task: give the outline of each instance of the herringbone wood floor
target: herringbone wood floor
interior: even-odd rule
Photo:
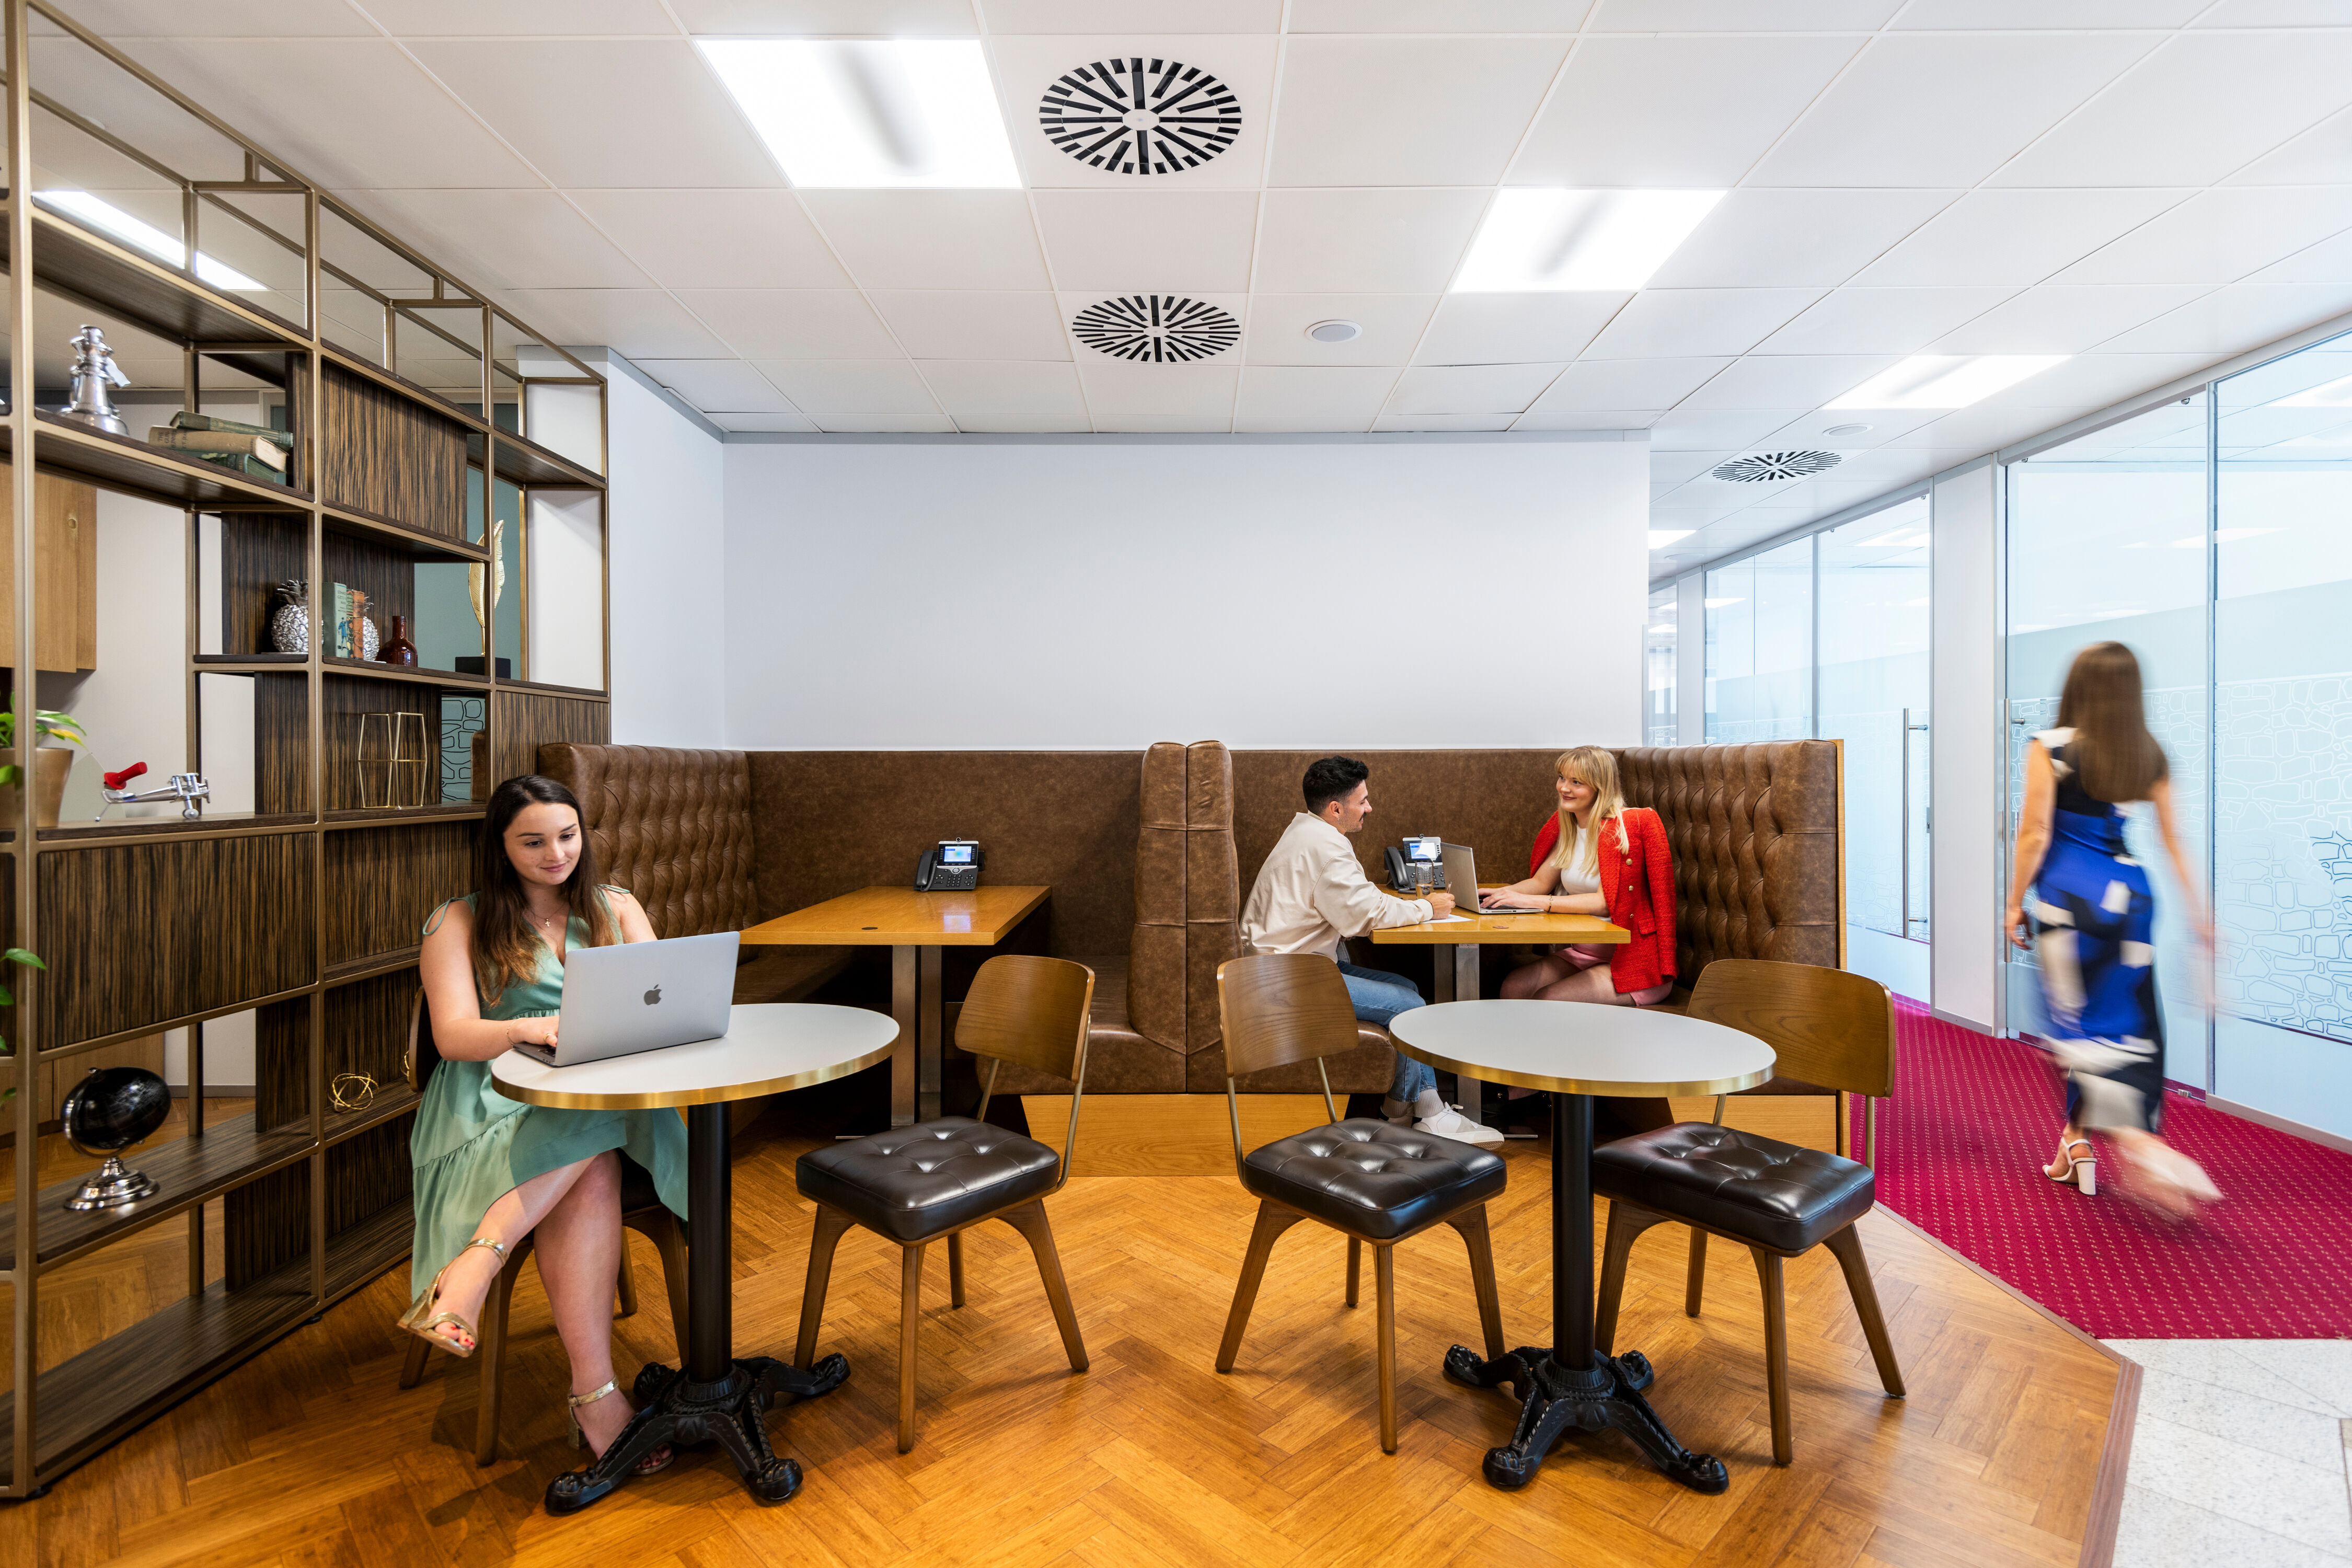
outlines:
[[[1718,1242],[1700,1320],[1681,1313],[1683,1232],[1662,1226],[1637,1247],[1620,1341],[1658,1364],[1657,1407],[1686,1443],[1726,1460],[1731,1491],[1703,1499],[1662,1479],[1619,1437],[1570,1439],[1525,1492],[1497,1493],[1478,1476],[1480,1457],[1512,1429],[1507,1398],[1449,1385],[1438,1372],[1445,1346],[1477,1335],[1462,1246],[1443,1227],[1398,1252],[1401,1452],[1384,1457],[1377,1444],[1370,1268],[1360,1310],[1343,1307],[1344,1243],[1310,1224],[1279,1245],[1234,1374],[1211,1368],[1254,1210],[1231,1176],[1078,1176],[1049,1206],[1093,1363],[1087,1375],[1069,1373],[1025,1246],[1001,1225],[971,1234],[968,1307],[948,1309],[941,1249],[932,1249],[921,1331],[919,1447],[894,1453],[898,1250],[860,1231],[842,1243],[823,1341],[856,1369],[835,1394],[776,1413],[771,1432],[808,1470],[803,1492],[773,1510],[751,1504],[716,1450],[699,1451],[570,1521],[548,1519],[539,1502],[548,1479],[578,1459],[562,1442],[565,1366],[534,1277],[519,1289],[506,1402],[507,1458],[487,1470],[473,1466],[474,1369],[445,1360],[412,1392],[396,1389],[405,1268],[394,1271],[61,1481],[46,1500],[0,1508],[0,1560],[32,1564],[493,1563],[1055,1564],[1594,1563],[2064,1564],[2077,1560],[2117,1376],[2115,1363],[1886,1215],[1863,1228],[1911,1391],[1906,1401],[1883,1397],[1833,1261],[1821,1250],[1788,1268],[1797,1463],[1770,1466],[1756,1271]],[[740,1351],[790,1354],[812,1215],[792,1184],[800,1142],[752,1133],[739,1144],[736,1325]],[[1507,1334],[1515,1344],[1544,1339],[1549,1286],[1546,1156],[1514,1144],[1510,1189],[1492,1208]],[[638,1244],[642,1312],[615,1325],[623,1371],[676,1354],[653,1254]]]

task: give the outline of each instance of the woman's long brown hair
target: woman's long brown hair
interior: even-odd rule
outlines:
[[[2169,774],[2167,755],[2146,724],[2141,671],[2134,653],[2121,642],[2106,641],[2088,646],[2076,655],[2062,689],[2056,727],[2074,731],[2066,751],[2081,788],[2093,799],[2116,805],[2145,800],[2155,784]]]
[[[570,807],[581,831],[580,854],[562,889],[571,915],[585,920],[592,946],[610,945],[619,941],[617,925],[596,889],[598,884],[593,848],[574,795],[562,784],[540,775],[517,775],[499,784],[489,798],[480,840],[478,885],[472,926],[472,961],[478,990],[487,1004],[496,1004],[509,983],[527,983],[538,976],[544,942],[530,921],[522,879],[506,851],[505,835],[519,813],[535,804]]]

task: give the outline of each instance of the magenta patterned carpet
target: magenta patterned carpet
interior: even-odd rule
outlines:
[[[1977,1035],[1934,1018],[1924,1007],[1898,997],[1899,1052],[1895,1097],[1879,1107],[1878,1193],[1882,1203],[2077,1326],[2103,1338],[2352,1338],[2352,1156],[2212,1110],[2181,1095],[2167,1097],[2165,1136],[2205,1168],[2226,1199],[2189,1222],[2174,1223],[2130,1197],[2131,1173],[2113,1147],[2100,1142],[2097,1196],[2048,1180],[2040,1169],[2055,1152],[2061,1113],[2060,1080],[2035,1047]]]

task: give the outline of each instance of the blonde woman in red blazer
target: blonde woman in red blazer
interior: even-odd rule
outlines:
[[[1675,882],[1663,823],[1653,810],[1623,805],[1613,755],[1599,747],[1579,747],[1561,754],[1556,765],[1557,814],[1541,830],[1533,849],[1530,877],[1488,899],[1487,906],[1605,915],[1633,934],[1626,943],[1567,945],[1507,976],[1503,996],[1650,1006],[1670,996],[1675,971]]]

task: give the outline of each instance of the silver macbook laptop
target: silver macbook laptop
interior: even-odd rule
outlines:
[[[718,1037],[728,1030],[739,945],[738,933],[720,933],[575,950],[567,956],[555,1047],[524,1045],[515,1048],[551,1066],[563,1067]]]
[[[1485,908],[1478,890],[1474,852],[1470,847],[1449,843],[1443,844],[1442,858],[1448,889],[1456,899],[1456,912],[1466,915],[1475,912],[1489,915],[1530,913],[1525,910]]]

